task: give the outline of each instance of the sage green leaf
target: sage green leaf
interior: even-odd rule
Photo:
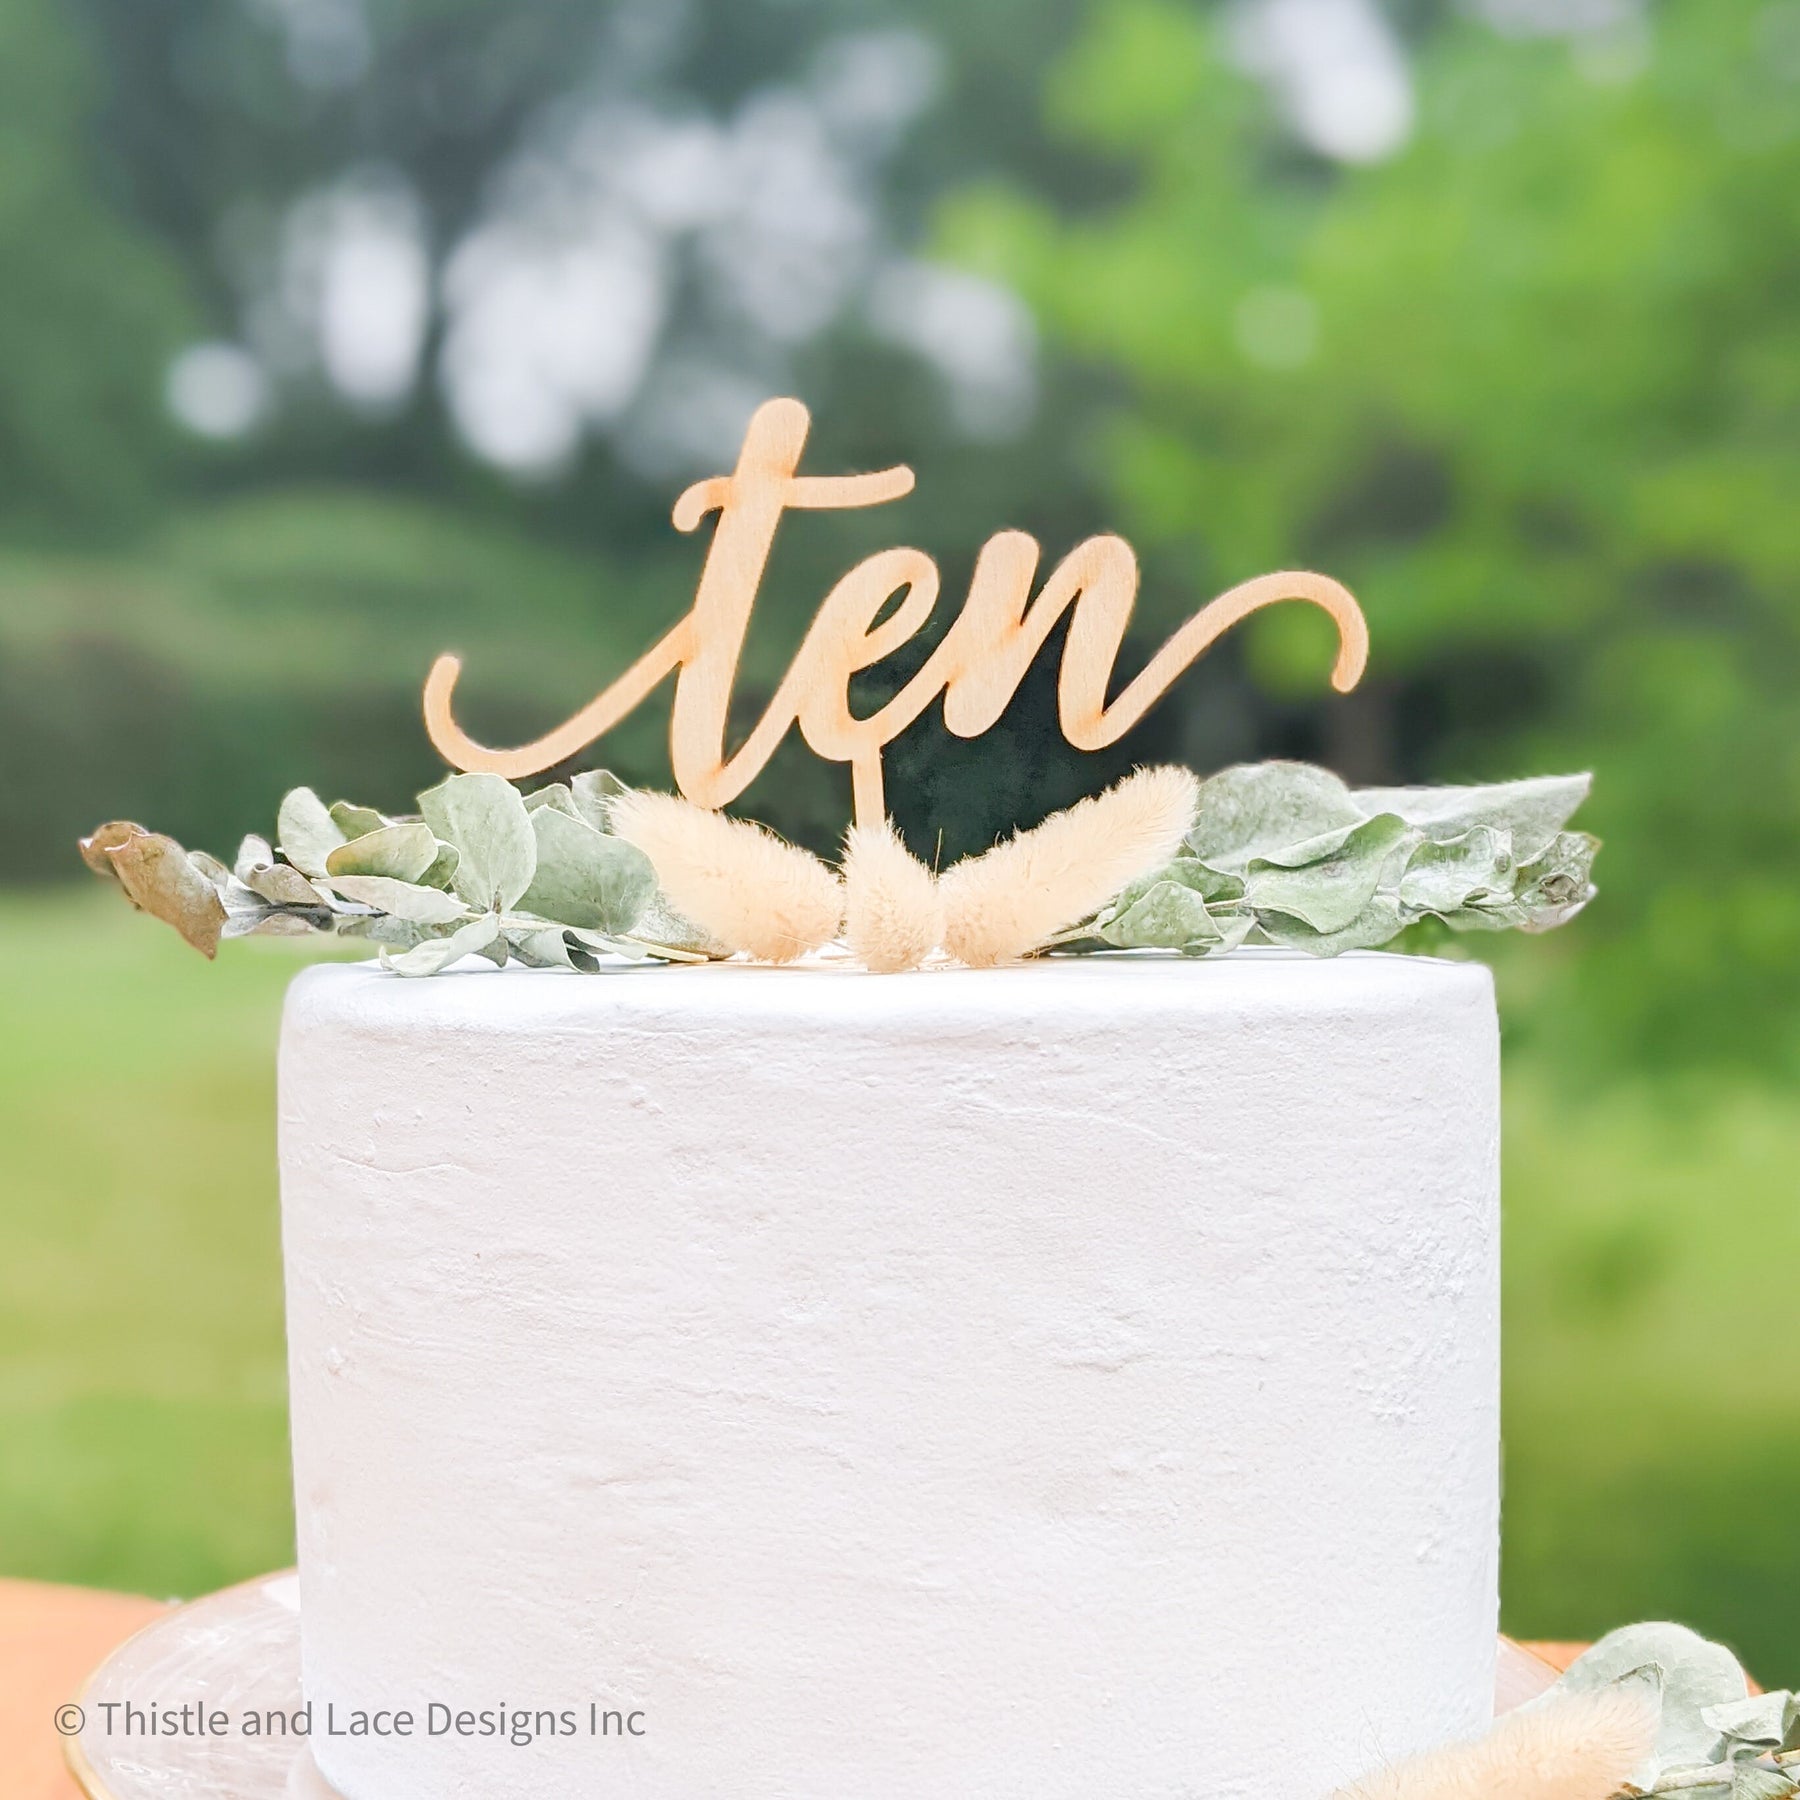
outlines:
[[[485,952],[500,934],[499,921],[491,914],[485,913],[448,936],[428,939],[401,953],[393,954],[385,945],[381,952],[382,967],[400,975],[410,977],[434,975],[464,956]]]
[[[346,841],[344,833],[333,820],[327,808],[310,788],[302,787],[289,792],[280,803],[277,824],[279,847],[288,861],[307,876],[322,877],[326,874],[326,861],[332,851]]]
[[[1176,881],[1158,880],[1094,933],[1104,941],[1120,948],[1165,948],[1185,951],[1218,943],[1221,934],[1201,895]]]
[[[1130,884],[1112,904],[1114,909],[1121,907],[1128,896],[1142,891],[1155,881],[1165,879],[1174,880],[1198,893],[1211,905],[1231,905],[1243,900],[1246,885],[1241,877],[1218,870],[1193,857],[1184,855]]]
[[[578,815],[596,830],[611,833],[610,802],[616,796],[626,791],[626,785],[608,770],[583,771],[572,778],[569,786]]]
[[[1367,820],[1343,836],[1333,851],[1301,866],[1289,866],[1258,857],[1251,860],[1245,871],[1246,901],[1260,919],[1272,910],[1296,919],[1322,938],[1346,931],[1365,914],[1393,863],[1395,877],[1419,839],[1396,814],[1386,813]]]
[[[1216,946],[1223,934],[1208,909],[1204,894],[1180,876],[1178,864],[1131,884],[1096,924],[1093,933],[1103,941],[1120,948],[1162,948],[1186,951]]]
[[[527,966],[542,968],[574,968],[561,929],[547,928],[535,931],[507,931],[506,937],[514,955]]]
[[[347,839],[353,840],[385,828],[392,822],[376,810],[340,800],[331,804],[328,814]]]
[[[399,950],[406,950],[428,939],[441,935],[420,924],[387,914],[353,914],[340,916],[336,923],[336,936],[357,939]]]
[[[524,803],[528,812],[534,812],[545,806],[551,806],[574,818],[580,818],[571,790],[566,784],[552,784],[536,790],[524,796]]]
[[[310,913],[288,908],[264,907],[230,911],[221,936],[230,939],[253,936],[308,936],[325,929],[331,915],[323,909]]]
[[[218,890],[175,840],[161,834],[140,832],[106,851],[118,878],[132,904],[173,926],[190,945],[213,959],[228,916]]]
[[[1743,1761],[1734,1768],[1729,1790],[1731,1800],[1788,1800],[1800,1784],[1785,1771],[1759,1765],[1752,1761]]]
[[[1520,927],[1529,932],[1541,932],[1556,928],[1578,914],[1595,894],[1590,872],[1600,841],[1584,832],[1560,832],[1540,858],[1519,871],[1518,903],[1524,914]]]
[[[329,877],[385,877],[403,883],[416,882],[433,865],[438,853],[437,841],[430,826],[422,822],[385,825],[353,839],[333,850],[326,859],[326,871]]]
[[[247,834],[241,841],[233,865],[234,875],[248,886],[248,871],[273,865],[275,859],[273,849],[267,840],[255,834]]]
[[[239,877],[247,888],[264,900],[274,905],[318,907],[324,904],[323,897],[315,885],[290,864],[272,862],[260,867],[250,866]]]
[[[660,889],[654,893],[633,929],[633,935],[641,940],[680,953],[680,959],[722,959],[730,954],[728,948],[670,905]]]
[[[1350,797],[1367,814],[1392,811],[1436,841],[1447,841],[1480,826],[1509,832],[1517,861],[1529,862],[1541,856],[1590,792],[1593,777],[1586,773],[1568,776],[1544,777],[1489,785],[1359,789]]]
[[[572,944],[630,962],[643,963],[656,960],[651,947],[633,938],[619,938],[596,930],[573,928],[566,935]]]
[[[1240,873],[1252,858],[1264,857],[1323,834],[1356,826],[1366,818],[1341,780],[1327,771],[1299,763],[1273,761],[1224,769],[1200,784],[1196,819],[1186,841],[1191,853],[1216,869]]]
[[[1549,1693],[1594,1692],[1640,1669],[1653,1668],[1660,1678],[1661,1718],[1654,1747],[1645,1764],[1631,1776],[1631,1785],[1649,1791],[1664,1770],[1678,1766],[1698,1767],[1720,1761],[1723,1749],[1722,1734],[1703,1718],[1708,1708],[1748,1698],[1748,1682],[1732,1652],[1672,1622],[1628,1626],[1607,1635],[1574,1662]]]
[[[92,872],[108,880],[118,880],[118,873],[109,852],[137,836],[149,835],[145,827],[129,821],[112,821],[97,827],[93,833],[79,840],[78,849],[83,861]]]
[[[1353,824],[1341,826],[1286,846],[1271,847],[1257,859],[1272,866],[1292,868],[1322,861],[1339,853],[1350,838],[1366,821],[1360,820]]]
[[[687,949],[661,940],[645,936],[640,928],[615,940],[621,953],[637,960],[646,959],[667,963],[700,964],[719,959],[726,952]]]
[[[522,903],[527,910],[560,923],[614,934],[628,931],[637,923],[656,888],[655,870],[644,853],[624,840],[600,832],[553,807],[544,806],[529,816],[536,841],[536,870]]]
[[[1378,948],[1398,936],[1410,921],[1393,891],[1378,891],[1352,920],[1334,932],[1319,932],[1293,916],[1274,910],[1256,915],[1257,926],[1273,943],[1317,957],[1330,958],[1348,951]]]
[[[516,903],[532,883],[537,854],[531,819],[517,790],[500,776],[485,772],[454,775],[419,797],[422,814],[437,838],[455,847],[459,859],[451,875],[452,886],[477,910],[507,909]]]
[[[466,917],[469,909],[460,897],[442,890],[379,875],[347,875],[332,878],[331,887],[346,898],[415,924],[441,925]]]
[[[449,887],[458,864],[459,854],[454,846],[437,840],[434,860],[418,879],[421,884],[441,888]]]
[[[1732,1755],[1790,1748],[1800,1719],[1800,1698],[1787,1691],[1775,1691],[1710,1706],[1701,1710],[1703,1722],[1727,1740]]]
[[[1480,825],[1444,842],[1425,841],[1416,848],[1400,880],[1399,891],[1403,905],[1416,912],[1448,913],[1467,905],[1473,898],[1510,898],[1516,873],[1508,832]]]
[[[317,908],[326,904],[325,896],[292,864],[275,861],[275,852],[264,838],[251,834],[242,839],[234,864],[235,878],[254,894],[270,904]]]
[[[191,850],[187,853],[190,861],[199,873],[213,885],[223,898],[228,898],[228,890],[233,883],[232,873],[222,862],[202,850]]]

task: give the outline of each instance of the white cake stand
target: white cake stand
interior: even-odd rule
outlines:
[[[170,1610],[115,1650],[90,1679],[79,1700],[86,1722],[65,1744],[70,1770],[89,1800],[339,1800],[315,1769],[303,1737],[244,1735],[238,1726],[247,1712],[293,1714],[301,1705],[297,1577],[290,1571],[254,1580]],[[137,1707],[196,1708],[226,1712],[233,1728],[223,1735],[125,1733],[122,1724],[125,1701]],[[1501,1639],[1495,1709],[1503,1713],[1546,1689],[1555,1680],[1555,1669],[1508,1639]]]
[[[297,1576],[288,1571],[247,1582],[173,1609],[128,1639],[95,1671],[78,1700],[86,1722],[64,1745],[70,1772],[89,1800],[338,1800],[317,1772],[303,1737],[244,1735],[238,1727],[246,1712],[292,1714],[301,1704]],[[227,1713],[233,1728],[224,1735],[144,1735],[123,1730],[125,1702],[137,1707],[214,1709]]]

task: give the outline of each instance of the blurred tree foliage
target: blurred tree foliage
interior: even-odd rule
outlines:
[[[499,9],[473,0],[286,5],[270,0],[32,0],[0,26],[18,43],[0,81],[20,93],[1,179],[19,185],[41,163],[33,211],[19,210],[0,292],[0,450],[20,467],[0,492],[0,768],[33,772],[0,788],[0,877],[65,879],[72,832],[128,809],[202,844],[265,828],[281,790],[299,780],[397,805],[433,775],[417,693],[432,654],[452,644],[468,655],[468,722],[497,741],[523,741],[567,714],[686,609],[705,545],[672,532],[667,512],[682,484],[728,459],[733,437],[704,466],[647,467],[613,431],[593,430],[554,479],[512,481],[470,454],[456,431],[442,381],[444,266],[537,149],[560,142],[566,122],[620,103],[655,118],[727,129],[762,101],[812,92],[837,51],[885,34],[918,41],[928,73],[927,115],[858,167],[880,255],[903,256],[946,186],[988,169],[1029,167],[1053,191],[1079,193],[1095,165],[1060,148],[1037,124],[1037,81],[1080,17],[1075,0],[872,7],[855,0],[535,1]],[[770,339],[708,286],[704,251],[682,244],[643,407],[656,405],[657,371],[703,355],[762,393],[802,392],[815,410],[814,467],[916,463],[920,495],[883,513],[797,520],[777,547],[736,698],[745,725],[765,703],[819,596],[856,555],[906,536],[940,553],[954,595],[984,535],[1004,522],[1036,528],[1056,547],[1104,524],[1089,471],[1063,455],[1057,429],[1007,442],[953,419],[942,380],[850,303],[792,343]],[[381,406],[346,405],[310,344],[266,327],[292,295],[291,226],[308,201],[348,180],[400,187],[418,211],[437,294],[415,383]],[[915,834],[959,851],[1080,792],[1084,775],[1056,732],[1050,679],[1036,680],[1002,730],[971,748],[924,723],[894,755]],[[269,418],[227,444],[174,435],[162,403],[170,356],[183,341],[258,337],[279,392]],[[823,847],[847,814],[847,780],[790,747],[745,800],[761,816]],[[667,783],[655,704],[597,752],[636,778]],[[1038,384],[1038,420],[1054,423],[1072,404],[1053,366]],[[14,322],[41,278],[45,302]]]
[[[1048,126],[1121,170],[1128,198],[1081,212],[1015,185],[990,184],[947,209],[943,236],[956,254],[1018,282],[1056,342],[1119,377],[1093,452],[1126,533],[1205,591],[1273,566],[1321,566],[1352,584],[1371,617],[1375,657],[1366,686],[1337,712],[1322,750],[1348,774],[1486,778],[1529,769],[1591,765],[1600,777],[1586,822],[1605,837],[1601,902],[1551,957],[1574,959],[1541,1027],[1609,1067],[1629,1058],[1800,1069],[1800,210],[1800,7],[1757,0],[1669,0],[1640,34],[1579,42],[1509,39],[1460,17],[1434,21],[1414,45],[1419,125],[1404,152],[1367,168],[1330,167],[1301,153],[1225,52],[1223,21],[1162,0],[1104,0],[1046,86]],[[1319,666],[1311,621],[1292,610],[1253,621],[1247,661],[1265,693],[1284,694]]]
[[[559,720],[687,606],[703,545],[670,531],[667,506],[692,472],[634,453],[627,429],[593,428],[554,479],[509,480],[466,450],[442,385],[444,268],[557,121],[615,102],[728,127],[766,97],[808,91],[835,47],[875,32],[910,32],[936,57],[932,95],[856,168],[871,214],[867,284],[921,246],[1023,292],[1042,336],[1029,429],[959,416],[945,382],[856,301],[790,341],[750,328],[691,241],[679,245],[645,407],[696,357],[815,407],[814,467],[916,463],[917,495],[876,513],[796,520],[778,547],[739,686],[743,719],[759,710],[819,595],[854,555],[904,539],[940,556],[948,618],[983,537],[1004,524],[1033,530],[1052,558],[1092,529],[1124,529],[1145,560],[1138,655],[1209,592],[1263,568],[1315,564],[1352,583],[1374,625],[1374,672],[1349,701],[1320,697],[1328,649],[1303,608],[1267,615],[1203,663],[1114,759],[1074,757],[1054,726],[1054,647],[997,734],[964,745],[927,719],[892,750],[890,789],[920,850],[956,855],[1147,757],[1316,756],[1354,777],[1450,779],[1592,764],[1605,898],[1578,931],[1517,958],[1545,1000],[1513,1015],[1597,1064],[1799,1060],[1800,542],[1791,495],[1800,449],[1800,11],[1791,0],[1669,0],[1636,36],[1508,37],[1435,0],[1399,7],[1419,109],[1411,142],[1383,162],[1347,167],[1307,151],[1232,46],[1240,11],[1151,0],[602,0],[387,0],[19,0],[0,21],[0,876],[63,878],[74,832],[126,810],[218,850],[269,820],[280,788],[300,780],[394,805],[432,775],[415,702],[431,654],[462,647],[471,728],[513,742]],[[304,344],[266,352],[276,404],[257,430],[217,445],[173,431],[163,401],[171,355],[191,341],[255,337],[284,293],[283,237],[309,199],[351,180],[389,183],[416,209],[436,296],[415,381],[381,405],[347,404]],[[744,805],[811,843],[828,843],[848,808],[842,772],[783,754]],[[636,778],[667,779],[650,711],[599,752]],[[871,671],[865,702],[906,675]]]
[[[172,442],[157,390],[161,364],[191,327],[178,260],[156,236],[97,190],[88,156],[87,128],[98,99],[96,74],[53,0],[14,0],[0,11],[0,511],[16,533],[36,534],[76,520],[87,535],[111,536],[142,522],[158,490],[158,473]]]

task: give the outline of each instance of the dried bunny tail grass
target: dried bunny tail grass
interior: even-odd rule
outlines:
[[[1616,1687],[1544,1701],[1503,1716],[1483,1739],[1418,1756],[1371,1774],[1333,1796],[1331,1800],[1606,1800],[1619,1792],[1650,1753],[1657,1729],[1656,1710],[1648,1697],[1639,1690]]]
[[[821,860],[754,824],[733,819],[671,795],[629,791],[609,801],[614,833],[639,848],[650,860],[670,904],[726,948],[772,962],[787,962],[833,939],[842,919],[843,893],[838,880]]]
[[[936,878],[928,868],[908,851],[889,820],[872,827],[853,826],[847,833],[843,866],[846,905],[845,934],[850,951],[871,971],[888,974],[918,967],[943,940],[945,913]]]
[[[1093,913],[1139,875],[1172,859],[1192,824],[1197,805],[1198,779],[1185,768],[1167,766],[1136,771],[1104,794],[1083,801],[976,858],[958,863],[938,881],[946,912],[945,947],[963,962],[980,968],[1021,956]]]

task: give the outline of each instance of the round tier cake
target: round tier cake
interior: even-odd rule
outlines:
[[[346,1800],[539,1800],[550,1794],[692,1800],[1311,1800],[1375,1765],[1485,1726],[1493,1697],[1498,1496],[1498,1047],[1490,979],[1481,966],[1364,953],[1327,961],[1258,950],[1202,962],[1120,956],[892,976],[723,965],[582,975],[475,967],[417,983],[359,965],[313,968],[290,991],[281,1046],[281,1154],[305,1685],[319,1770]]]

